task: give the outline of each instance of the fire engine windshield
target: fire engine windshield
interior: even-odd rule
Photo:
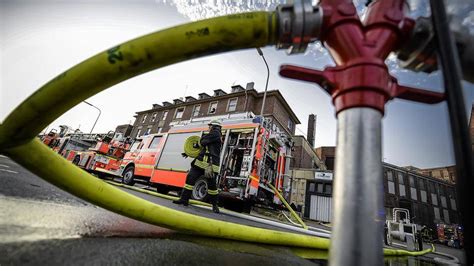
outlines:
[[[132,152],[138,149],[138,147],[142,141],[143,140],[139,139],[137,141],[136,139],[130,149],[130,152]]]

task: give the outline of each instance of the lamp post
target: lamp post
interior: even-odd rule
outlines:
[[[97,107],[86,101],[82,101],[85,103],[98,110],[99,112],[99,113],[91,129],[90,134],[92,134],[92,132],[101,114],[101,110]]]
[[[267,91],[269,79],[270,71],[269,72],[269,67],[261,49],[257,47],[258,48],[256,48],[259,54],[262,58],[266,66],[267,70],[267,76],[265,88],[262,104],[260,115],[261,117],[262,115],[262,124],[263,122],[263,115],[265,104]]]

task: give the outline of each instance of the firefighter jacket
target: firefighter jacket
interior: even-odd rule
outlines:
[[[218,173],[219,171],[220,159],[220,155],[222,147],[222,142],[221,137],[222,137],[220,129],[214,127],[208,134],[202,136],[200,140],[201,150],[199,154],[194,161],[194,165],[202,169],[206,169],[211,162],[212,166],[213,172]]]

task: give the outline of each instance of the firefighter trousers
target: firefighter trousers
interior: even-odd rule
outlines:
[[[196,182],[199,178],[203,177],[205,172],[204,169],[202,169],[196,166],[192,165],[188,173],[186,178],[186,182],[183,191],[183,196],[189,198],[194,188],[194,186]],[[207,180],[207,192],[210,197],[211,202],[214,203],[217,201],[217,195],[218,193],[216,181],[216,175],[214,174],[212,178],[206,178]]]

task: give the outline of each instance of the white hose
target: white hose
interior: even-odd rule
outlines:
[[[245,219],[256,222],[273,226],[293,231],[305,234],[310,235],[326,238],[330,238],[330,234],[312,231],[293,226],[288,225],[269,220],[253,216],[241,214],[223,209],[221,209],[221,213],[243,219]],[[204,206],[194,205],[197,207],[206,209],[211,210],[211,208],[206,206]]]

